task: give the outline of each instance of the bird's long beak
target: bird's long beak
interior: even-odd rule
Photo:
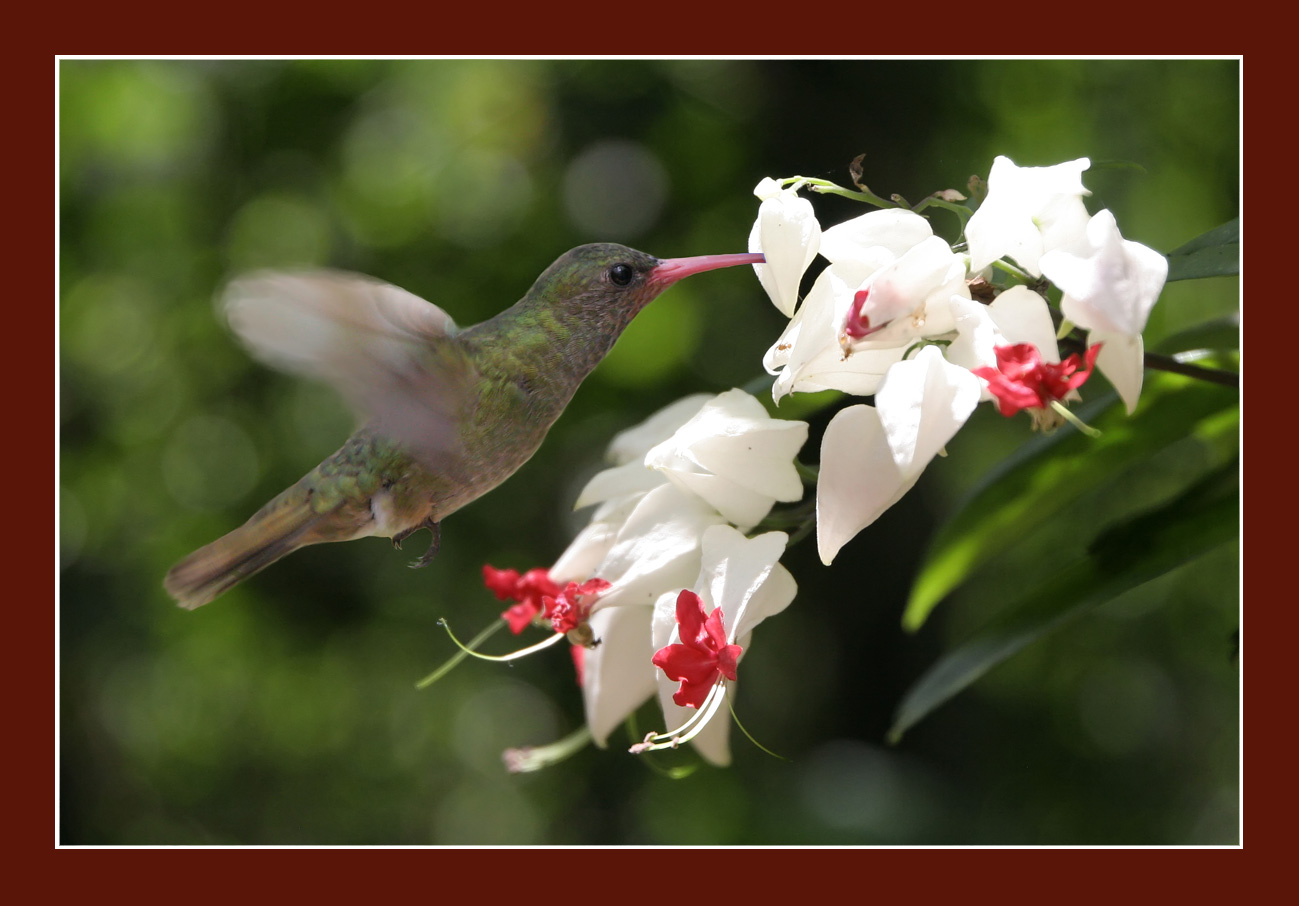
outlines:
[[[738,253],[732,254],[711,255],[661,260],[654,268],[649,277],[649,282],[661,288],[665,288],[685,277],[708,270],[747,264],[760,264],[766,261],[762,253]]]

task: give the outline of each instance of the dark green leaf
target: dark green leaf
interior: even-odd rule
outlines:
[[[1239,230],[1239,219],[1237,218],[1209,231],[1168,253],[1169,266],[1168,281],[1238,274],[1240,253]]]
[[[1151,373],[1148,378],[1138,410],[1129,418],[1112,395],[1079,410],[1080,418],[1103,432],[1098,439],[1089,439],[1070,427],[1028,442],[985,478],[969,495],[935,537],[917,576],[902,620],[909,632],[920,627],[934,606],[991,557],[1007,547],[1007,540],[1022,537],[1079,497],[1164,448],[1198,432],[1233,432],[1235,422],[1221,423],[1218,415],[1238,405],[1239,395],[1235,390],[1167,373]]]
[[[1022,604],[1004,613],[967,642],[941,658],[906,694],[899,706],[888,738],[895,743],[907,729],[1000,663],[1073,617],[1239,538],[1238,458],[1234,457],[1165,504],[1122,521],[1102,532],[1082,555],[1060,566],[1060,570],[1022,599]]]

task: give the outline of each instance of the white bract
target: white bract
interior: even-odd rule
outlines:
[[[783,189],[772,179],[764,178],[753,191],[762,202],[748,241],[749,252],[762,252],[766,259],[764,264],[755,264],[754,269],[762,286],[778,309],[788,317],[792,315],[796,306],[800,281],[805,271],[817,254],[821,231],[810,201],[797,195],[797,186]]]
[[[822,442],[820,473],[817,488],[817,545],[822,562],[829,564],[844,544],[873,521],[912,487],[930,460],[937,455],[971,415],[982,394],[982,382],[966,369],[947,362],[936,347],[927,346],[911,360],[900,362],[890,369],[875,396],[876,407],[857,405],[840,410],[828,425]]]
[[[807,439],[808,427],[805,422],[770,418],[762,404],[744,390],[732,389],[707,402],[692,418],[645,455],[645,465],[663,473],[675,485],[700,497],[735,525],[747,530],[765,517],[776,501],[793,502],[801,498],[804,490],[793,460]]]
[[[1082,184],[1081,173],[1091,165],[1089,159],[1084,158],[1048,167],[1018,167],[1008,158],[999,155],[994,161],[987,182],[988,195],[966,225],[965,234],[968,240],[972,271],[978,272],[1002,257],[1011,257],[1031,275],[1041,276],[1039,260],[1043,254],[1054,249],[1078,249],[1084,238],[1088,216],[1081,197],[1091,194]]]
[[[1103,209],[1088,221],[1086,229],[1087,247],[1080,251],[1055,250],[1042,256],[1042,273],[1064,292],[1060,310],[1069,321],[1089,331],[1088,345],[1104,344],[1095,363],[1116,388],[1130,414],[1135,408],[1142,384],[1144,351],[1142,336],[1150,311],[1160,295],[1168,273],[1168,258],[1144,245],[1122,238],[1112,212]]]

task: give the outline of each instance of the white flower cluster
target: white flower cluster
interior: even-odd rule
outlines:
[[[728,641],[745,647],[756,624],[787,607],[797,591],[793,576],[778,562],[788,539],[784,533],[770,532],[749,539],[744,535],[765,517],[775,503],[799,501],[805,491],[793,460],[807,439],[808,425],[803,422],[770,418],[759,400],[736,388],[714,397],[695,395],[676,402],[613,440],[608,453],[614,465],[594,476],[579,496],[577,507],[598,504],[591,520],[548,572],[557,584],[596,577],[612,583],[591,608],[589,626],[599,643],[584,655],[583,692],[588,728],[598,746],[634,710],[657,693],[669,728],[684,725],[691,712],[671,700],[676,684],[650,662],[656,650],[674,640],[676,598],[683,588],[698,593],[708,613],[721,606]],[[717,765],[729,763],[729,720],[709,721],[691,740],[703,757]]]
[[[1028,275],[1047,278],[1063,291],[1062,312],[1069,321],[1088,332],[1088,345],[1101,347],[1094,364],[1111,381],[1131,413],[1140,393],[1143,370],[1142,329],[1167,277],[1167,258],[1142,245],[1123,239],[1109,210],[1087,216],[1081,174],[1091,163],[1085,158],[1049,167],[1018,167],[1006,157],[996,158],[987,181],[987,197],[965,226],[968,254],[957,254],[918,213],[898,208],[873,211],[822,231],[808,200],[797,195],[805,181],[764,179],[754,190],[761,203],[749,247],[767,258],[754,269],[775,306],[791,320],[764,358],[777,402],[786,394],[831,389],[875,398],[875,406],[854,405],[837,412],[824,434],[817,492],[817,544],[822,561],[829,564],[843,545],[903,495],[982,401],[994,399],[983,378],[1000,365],[997,349],[1029,344],[1043,363],[1060,363],[1055,330],[1045,299],[1025,286],[1012,286],[987,305],[972,298],[969,284],[997,260],[1009,257]],[[799,306],[796,293],[804,272],[818,253],[829,262]]]

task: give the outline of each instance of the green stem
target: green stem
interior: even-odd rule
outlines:
[[[795,184],[807,185],[811,190],[821,194],[830,194],[868,203],[884,209],[899,206],[868,191],[855,191],[846,189],[830,181],[825,179],[796,176],[780,180],[784,185]]]
[[[508,771],[512,773],[534,772],[563,761],[580,751],[593,740],[588,726],[584,725],[558,741],[545,746],[510,749],[505,752],[503,757]]]
[[[439,668],[416,684],[416,689],[424,689],[441,679],[468,656],[471,651],[480,645],[496,632],[507,624],[502,620],[498,620],[487,627],[470,641],[467,646],[462,646],[459,651]]]
[[[992,266],[1008,274],[1029,284],[1036,283],[1039,279],[1021,270],[1004,259],[1000,259],[993,262]]]
[[[809,183],[809,188],[819,194],[835,195],[871,204],[881,208],[892,208],[899,207],[899,205],[869,192],[862,192],[845,189],[836,185],[821,186]]]

